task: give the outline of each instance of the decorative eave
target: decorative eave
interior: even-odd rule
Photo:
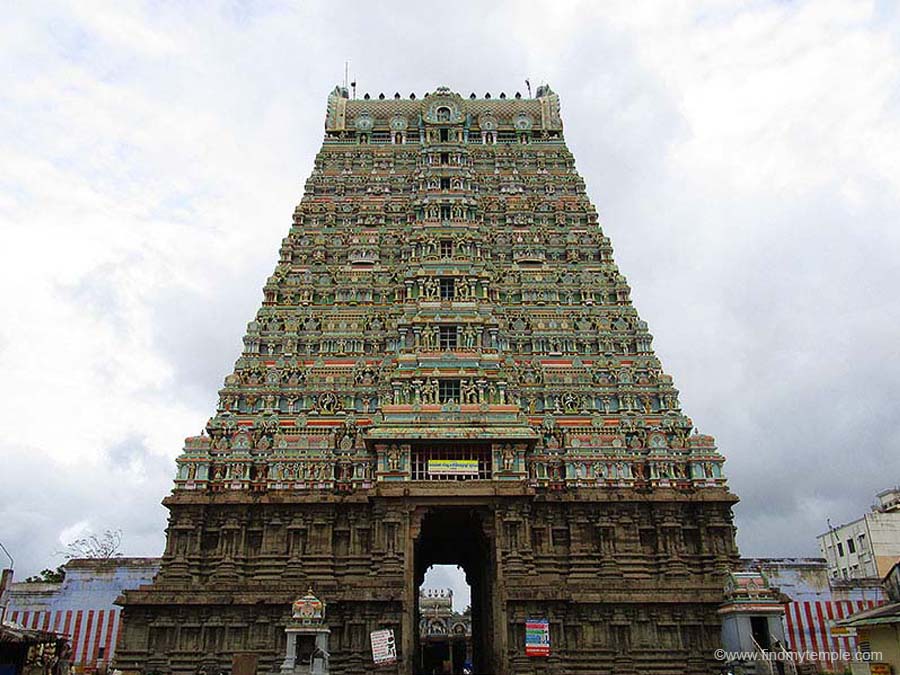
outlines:
[[[537,441],[539,435],[529,426],[449,426],[442,427],[418,425],[398,426],[381,426],[370,429],[364,434],[365,440],[369,442],[396,440],[449,440],[472,439],[496,441]]]

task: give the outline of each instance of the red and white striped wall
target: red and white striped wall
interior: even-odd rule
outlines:
[[[113,657],[120,628],[120,611],[116,609],[80,609],[74,610],[39,611],[12,611],[7,618],[27,628],[40,629],[54,632],[67,637],[72,649],[72,666],[83,672],[96,670],[99,662],[109,663]]]
[[[831,653],[854,652],[856,648],[856,638],[851,636],[832,636],[830,627],[832,622],[845,618],[854,613],[877,606],[883,603],[870,600],[815,600],[792,602],[785,604],[785,622],[786,636],[791,652],[802,654],[812,652],[826,654],[823,665],[832,670],[837,669],[843,670],[845,662],[832,662]]]

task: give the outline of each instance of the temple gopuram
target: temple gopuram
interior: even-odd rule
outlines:
[[[647,324],[638,316],[563,135],[559,97],[546,85],[533,96],[462,96],[443,87],[424,95],[353,98],[341,87],[328,96],[324,139],[258,312],[248,326],[241,354],[220,392],[218,407],[202,434],[186,439],[172,493],[163,500],[170,513],[162,567],[153,584],[123,593],[124,628],[115,666],[129,674],[306,673],[418,675],[424,661],[419,588],[432,565],[460,565],[471,590],[471,662],[478,675],[544,674],[705,675],[715,671],[724,583],[737,558],[730,493],[713,437],[699,433],[679,405],[678,392],[653,351]],[[305,596],[328,605],[309,637],[296,626],[291,607]],[[536,627],[546,629],[539,650],[525,649]]]
[[[469,611],[457,612],[453,609],[453,589],[444,590],[424,589],[420,592],[419,603],[419,638],[420,642],[419,659],[416,665],[419,672],[440,675],[464,673],[467,668],[472,665],[471,628],[471,619]]]

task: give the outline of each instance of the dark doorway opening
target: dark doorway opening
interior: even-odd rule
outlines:
[[[424,514],[419,535],[415,541],[416,628],[414,632],[415,660],[415,674],[427,675],[452,673],[456,675],[463,673],[466,666],[472,667],[470,672],[487,675],[493,672],[492,610],[493,570],[493,553],[488,529],[490,521],[488,510],[466,507],[432,507]],[[454,625],[447,626],[451,634],[445,641],[434,636],[423,639],[423,619],[427,620],[431,603],[427,597],[422,601],[419,594],[427,572],[433,565],[452,565],[461,567],[470,590],[470,606],[468,620],[472,637],[465,640],[453,639]]]
[[[771,650],[771,641],[768,626],[768,618],[764,616],[752,616],[750,619],[752,636],[754,640],[763,650]]]

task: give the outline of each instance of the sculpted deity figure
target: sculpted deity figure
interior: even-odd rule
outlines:
[[[566,412],[577,412],[579,408],[579,397],[575,394],[571,392],[566,392],[562,398],[562,403],[564,408]]]
[[[503,448],[501,452],[503,470],[509,472],[514,471],[515,467],[516,455],[515,451],[511,445],[507,444]]]
[[[472,379],[471,378],[464,381],[461,385],[461,394],[463,402],[470,404],[478,403],[478,393],[477,388]]]
[[[401,470],[401,456],[399,448],[395,444],[388,447],[387,456],[387,467],[389,471],[395,472]]]
[[[437,402],[437,392],[438,386],[436,380],[428,380],[423,385],[421,391],[421,401],[425,404],[433,404]]]
[[[423,328],[421,340],[423,348],[428,349],[434,349],[434,335],[430,327],[426,326]]]
[[[464,348],[471,348],[475,346],[475,334],[474,328],[470,325],[465,325],[462,331],[463,343]]]
[[[633,474],[635,479],[641,481],[645,480],[645,467],[643,462],[638,461],[633,463]]]
[[[326,392],[319,397],[319,407],[322,412],[327,413],[332,413],[338,408],[338,398],[333,392]]]

